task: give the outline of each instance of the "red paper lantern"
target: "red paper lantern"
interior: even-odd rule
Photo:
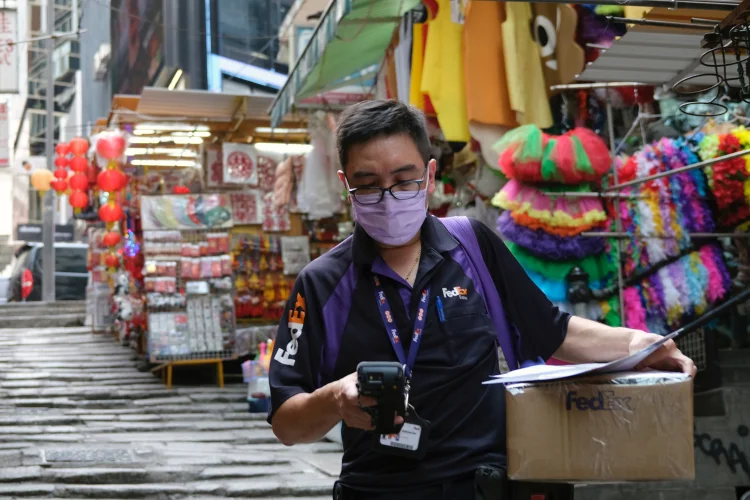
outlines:
[[[88,179],[86,175],[81,173],[78,173],[71,177],[69,182],[72,189],[82,191],[88,190]]]
[[[75,156],[79,157],[83,156],[87,153],[89,148],[89,144],[87,140],[80,137],[76,137],[70,141],[69,145],[71,153]]]
[[[109,133],[100,137],[97,141],[96,147],[98,155],[105,159],[110,161],[119,159],[124,153],[127,145],[124,136],[119,133]]]
[[[59,195],[63,194],[68,188],[68,184],[66,180],[62,179],[58,179],[50,183],[50,185],[57,193]]]
[[[70,167],[72,171],[77,172],[85,172],[87,169],[89,164],[87,159],[81,156],[77,156],[70,160]]]
[[[56,146],[55,150],[57,155],[61,156],[65,156],[70,153],[70,148],[68,144],[66,143],[60,143]]]
[[[190,189],[186,186],[178,185],[173,188],[172,193],[175,194],[188,194],[190,193]]]
[[[110,231],[103,236],[102,241],[104,245],[109,247],[113,247],[119,244],[121,240],[121,235],[114,231]]]
[[[115,268],[119,266],[119,259],[116,254],[107,254],[104,261],[106,266],[110,267],[111,268]]]
[[[113,202],[109,202],[99,208],[99,216],[102,221],[109,223],[113,223],[123,219],[124,213],[120,205]]]
[[[69,197],[69,202],[72,207],[79,209],[85,208],[88,204],[88,196],[85,192],[81,191],[73,191]]]
[[[115,192],[124,188],[127,184],[127,176],[119,170],[115,169],[109,169],[100,173],[97,178],[97,185],[102,191],[109,192]]]
[[[67,157],[59,156],[57,158],[56,156],[54,163],[56,167],[61,168],[65,168],[69,166],[70,162],[70,161]]]
[[[58,168],[54,173],[54,177],[60,180],[67,180],[68,176],[68,171],[62,168]]]

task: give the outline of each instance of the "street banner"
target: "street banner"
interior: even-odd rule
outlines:
[[[19,60],[18,56],[19,46],[15,44],[18,40],[17,14],[15,10],[4,9],[0,9],[0,94],[7,93],[12,93],[14,94],[19,92]]]

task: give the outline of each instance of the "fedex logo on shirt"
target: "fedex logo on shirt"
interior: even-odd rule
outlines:
[[[444,298],[455,298],[457,297],[462,300],[467,300],[468,296],[468,290],[457,286],[451,289],[442,288]]]
[[[296,362],[294,358],[298,351],[299,346],[298,339],[302,336],[305,316],[305,300],[298,292],[295,304],[288,314],[288,320],[287,324],[291,339],[287,344],[285,349],[280,347],[274,356],[274,360],[287,366],[294,366]]]

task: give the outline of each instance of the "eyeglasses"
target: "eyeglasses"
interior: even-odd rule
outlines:
[[[414,198],[419,194],[422,184],[425,180],[426,174],[426,168],[424,176],[418,180],[410,180],[398,182],[388,188],[384,188],[376,186],[357,188],[349,188],[348,191],[356,203],[363,205],[371,205],[379,203],[383,198],[387,191],[397,200],[406,200]]]

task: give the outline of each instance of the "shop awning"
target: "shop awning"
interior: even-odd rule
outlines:
[[[381,62],[394,32],[404,14],[418,5],[420,0],[332,0],[322,17],[308,43],[291,72],[284,86],[276,97],[270,109],[272,126],[277,126],[296,103],[303,99],[331,89],[334,84],[364,69]]]

